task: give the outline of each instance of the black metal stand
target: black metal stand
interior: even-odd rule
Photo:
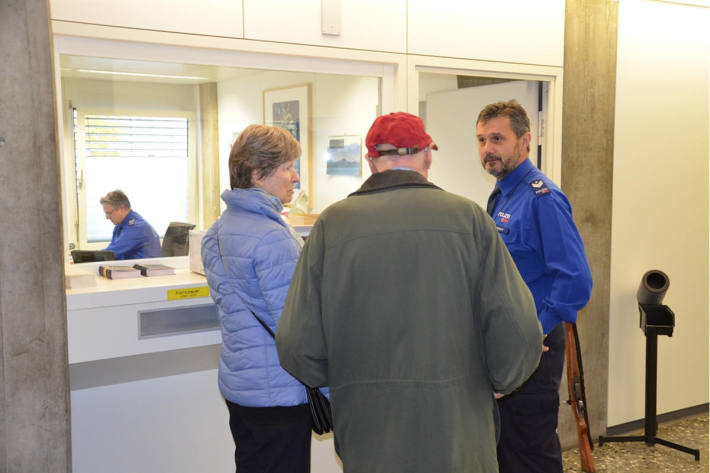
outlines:
[[[644,436],[627,436],[607,437],[599,436],[599,446],[609,442],[626,442],[643,441],[649,446],[659,444],[693,455],[698,462],[700,458],[700,451],[667,441],[656,436],[657,428],[656,414],[657,388],[657,338],[660,333],[671,336],[674,324],[674,315],[667,306],[655,305],[640,305],[639,309],[641,313],[641,327],[646,334],[645,412]]]

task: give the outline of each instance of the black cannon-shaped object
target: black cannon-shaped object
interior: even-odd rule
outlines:
[[[650,270],[644,274],[636,294],[640,316],[640,326],[646,337],[645,409],[644,430],[644,436],[599,437],[599,444],[600,448],[605,442],[627,442],[642,441],[651,446],[659,444],[693,455],[696,461],[699,461],[700,453],[698,449],[693,449],[656,437],[657,429],[656,411],[657,393],[657,341],[658,335],[672,335],[675,324],[675,316],[668,306],[661,304],[669,285],[669,278],[665,273],[659,270]]]
[[[662,304],[663,299],[669,286],[669,278],[665,273],[659,270],[649,270],[643,276],[636,295],[640,314],[640,327],[646,336],[655,334],[672,336],[674,325],[675,327],[675,315],[668,306]]]

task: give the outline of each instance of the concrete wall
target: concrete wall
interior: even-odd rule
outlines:
[[[594,286],[590,303],[579,313],[577,324],[582,352],[587,404],[591,432],[594,437],[605,434],[608,362],[608,319],[611,215],[613,170],[614,114],[617,26],[617,2],[605,0],[567,0],[565,35],[565,68],[562,153],[562,187],[572,203],[574,218],[584,242],[593,277]],[[575,422],[571,407],[563,404],[560,411],[559,433],[564,447],[571,447],[577,443]],[[560,400],[570,399],[565,374],[560,391]]]
[[[66,318],[61,243],[62,227],[55,128],[55,108],[51,38],[48,22],[47,2],[43,0],[11,0],[0,2],[0,161],[0,309],[0,473],[50,472],[70,472],[70,460]]]

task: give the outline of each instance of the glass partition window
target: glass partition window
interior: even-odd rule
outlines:
[[[303,151],[297,165],[301,181],[293,201],[286,209],[290,215],[315,214],[356,190],[369,175],[369,167],[363,163],[365,134],[381,108],[382,76],[371,76],[372,67],[360,75],[357,64],[351,64],[343,74],[277,70],[92,57],[61,54],[60,65],[63,133],[62,142],[63,184],[69,245],[81,249],[98,249],[108,246],[114,226],[105,218],[99,199],[109,191],[121,188],[129,197],[133,209],[143,216],[162,237],[170,221],[193,223],[198,230],[210,227],[223,209],[219,196],[229,185],[228,157],[232,144],[244,128],[253,123],[285,127],[299,140]]]
[[[140,214],[150,222],[162,238],[170,221],[189,221],[189,209],[187,198],[189,191],[188,179],[189,161],[188,134],[190,121],[188,117],[96,115],[76,113],[77,141],[74,145],[80,150],[78,167],[83,170],[78,197],[87,209],[93,207],[107,191],[118,185],[135,202],[140,203]],[[89,243],[110,241],[114,225],[99,212],[88,211],[85,216],[86,239]],[[170,212],[165,211],[165,202],[170,202]]]

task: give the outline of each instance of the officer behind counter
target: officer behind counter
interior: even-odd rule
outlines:
[[[128,259],[152,258],[161,256],[161,248],[159,236],[150,224],[131,208],[130,201],[122,190],[115,190],[100,199],[106,217],[115,225],[111,243],[105,250],[113,251],[115,260]]]

